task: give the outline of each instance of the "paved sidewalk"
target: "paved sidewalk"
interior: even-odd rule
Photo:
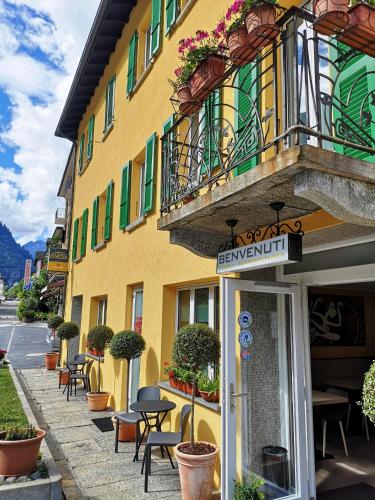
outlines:
[[[153,463],[149,486],[149,493],[144,493],[144,478],[141,474],[141,462],[133,463],[134,443],[119,443],[119,454],[114,453],[114,432],[102,432],[92,423],[91,419],[103,416],[110,416],[115,412],[89,412],[81,389],[79,397],[73,397],[68,403],[58,386],[57,372],[40,369],[22,369],[21,374],[32,400],[31,405],[41,426],[49,430],[48,443],[63,478],[63,488],[67,500],[84,498],[97,499],[130,499],[134,500],[181,499],[178,470],[171,469],[169,460],[162,460],[158,454],[153,455]]]

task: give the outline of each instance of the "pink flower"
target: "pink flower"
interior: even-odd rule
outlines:
[[[176,68],[174,71],[176,77],[180,77],[182,73],[182,69],[180,68]]]
[[[209,37],[209,34],[206,32],[202,30],[197,30],[196,35],[197,35],[195,39],[196,41],[200,41],[205,39]]]
[[[213,35],[215,39],[219,39],[221,38],[221,34],[215,29],[213,32]]]
[[[225,16],[225,18],[228,22],[229,21],[231,20],[232,12],[232,7],[229,7]]]
[[[191,52],[197,49],[197,46],[193,44],[192,43],[189,47],[189,52]]]
[[[215,29],[215,32],[219,33],[223,33],[225,32],[226,24],[225,26],[225,21],[223,20],[221,21],[217,24],[217,25]]]

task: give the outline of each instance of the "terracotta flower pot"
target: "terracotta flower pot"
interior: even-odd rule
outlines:
[[[193,393],[193,388],[192,383],[185,383],[185,392],[190,395],[194,394]],[[199,391],[196,385],[195,391],[195,395],[198,396],[199,396]]]
[[[172,388],[177,388],[176,385],[176,381],[175,377],[170,377],[169,379],[169,383]]]
[[[199,110],[202,104],[198,101],[193,99],[191,92],[190,85],[185,85],[177,90],[177,97],[179,101],[179,109],[182,114],[189,115],[193,114]]]
[[[178,448],[182,445],[177,445],[174,449],[175,456],[179,465],[179,471],[182,495],[183,500],[207,500],[211,499],[212,495],[213,480],[215,465],[219,452],[219,448],[211,443],[206,443],[215,448],[215,452],[205,455],[191,455],[181,452]]]
[[[203,399],[208,402],[215,403],[219,402],[219,392],[217,391],[211,392],[203,391],[199,391]]]
[[[130,424],[123,422],[119,421],[119,431],[118,440],[121,442],[126,442],[135,441],[136,431],[136,424]],[[111,418],[113,425],[114,430],[116,430],[116,420],[117,420],[115,415],[114,414]]]
[[[223,56],[218,54],[214,54],[209,56],[206,60],[202,61],[192,75],[190,81],[191,94],[193,99],[196,100],[203,101],[215,87],[217,87],[223,78],[225,73],[226,63],[226,58]]]
[[[277,36],[279,32],[279,28],[276,24],[276,10],[274,6],[269,4],[263,4],[254,7],[249,11],[245,18],[245,21],[248,34],[248,43],[255,49],[261,50],[260,49],[270,44]]]
[[[57,362],[59,357],[59,353],[57,352],[54,352],[50,353],[45,353],[44,358],[45,362],[45,366],[47,370],[55,370],[56,368]]]
[[[2,439],[5,435],[5,431],[0,433],[0,476],[20,476],[28,474],[34,471],[37,466],[38,455],[41,443],[47,432],[37,428],[37,436],[34,438],[26,440],[12,441],[5,441]]]
[[[104,356],[104,352],[100,350],[93,348],[92,349],[92,355],[97,356]]]
[[[348,9],[348,0],[315,0],[313,6],[314,12],[317,18],[314,23],[314,29],[320,33],[327,35],[331,35],[339,33],[347,26],[349,20]]]
[[[242,26],[237,29],[231,32],[226,36],[226,41],[230,55],[230,58],[234,65],[238,66],[242,66],[252,61],[257,54],[258,50],[251,46],[249,43],[247,30],[245,26]]]
[[[339,37],[340,41],[371,56],[375,57],[375,8],[367,4],[360,3],[355,5],[349,9],[349,21],[346,29]]]
[[[63,386],[64,385],[68,384],[70,377],[70,376],[69,372],[61,371],[59,375],[60,377],[60,382]]]
[[[87,394],[88,408],[90,411],[102,411],[106,409],[107,407],[108,402],[109,394],[108,392],[102,392],[98,393],[94,392],[88,392]]]

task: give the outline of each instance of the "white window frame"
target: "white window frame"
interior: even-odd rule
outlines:
[[[140,167],[139,180],[139,190],[138,213],[138,218],[140,218],[143,216],[144,200],[144,190],[145,170],[146,166],[145,161],[145,160],[141,163]]]
[[[107,301],[107,297],[102,297],[104,298],[100,298],[98,304],[98,309],[97,324],[100,325],[106,325],[107,313],[107,308],[108,306]],[[100,320],[101,316],[103,321],[105,322],[100,322]]]
[[[151,23],[145,31],[145,35],[144,54],[144,72],[152,62],[153,55],[152,52],[152,42],[151,27]]]
[[[177,288],[176,293],[176,305],[175,328],[176,333],[179,325],[179,292],[189,290],[190,292],[190,308],[189,323],[192,324],[195,322],[195,290],[205,288],[209,288],[208,320],[208,326],[215,330],[215,312],[214,307],[215,287],[220,287],[219,283],[211,283],[207,284],[193,286],[195,285]],[[219,314],[219,324],[220,322],[220,312]]]

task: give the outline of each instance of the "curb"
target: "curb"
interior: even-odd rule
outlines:
[[[0,487],[0,496],[2,500],[60,500],[63,498],[62,487],[62,478],[58,470],[45,438],[42,442],[40,450],[43,455],[43,459],[49,473],[49,477],[45,479],[39,479],[25,483],[14,484]],[[40,427],[30,406],[28,400],[22,387],[18,376],[12,366],[8,365],[11,376],[24,411],[30,423],[36,427]]]

